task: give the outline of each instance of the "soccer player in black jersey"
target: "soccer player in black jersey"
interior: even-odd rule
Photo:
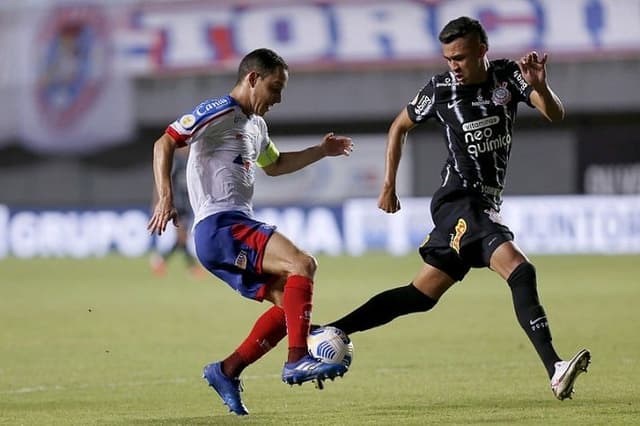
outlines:
[[[561,400],[571,396],[576,377],[587,369],[590,359],[590,352],[584,348],[568,361],[561,360],[554,348],[546,315],[538,297],[535,268],[513,241],[513,234],[501,220],[499,212],[512,140],[512,130],[518,103],[523,102],[537,109],[551,122],[564,118],[563,104],[549,86],[546,76],[547,56],[531,52],[516,62],[507,59],[487,60],[488,42],[485,30],[478,21],[467,17],[461,17],[447,23],[439,35],[443,54],[450,71],[433,76],[406,107],[396,117],[389,129],[386,153],[385,179],[378,201],[379,208],[388,213],[396,213],[401,207],[396,191],[396,177],[403,145],[410,129],[433,117],[442,127],[449,156],[442,170],[442,181],[431,202],[431,213],[435,227],[418,251],[425,263],[411,284],[381,292],[344,317],[330,324],[349,334],[382,325],[401,315],[430,310],[454,283],[462,280],[472,267],[488,267],[506,280],[511,290],[516,316],[546,368],[554,395]]]

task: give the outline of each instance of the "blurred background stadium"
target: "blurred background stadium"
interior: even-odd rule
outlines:
[[[372,204],[382,179],[385,133],[394,115],[412,98],[428,76],[444,69],[436,33],[450,18],[465,14],[480,18],[489,32],[491,57],[517,57],[533,48],[550,54],[550,82],[566,104],[567,119],[551,126],[527,107],[521,107],[508,179],[504,212],[526,249],[542,253],[640,252],[640,50],[640,0],[624,0],[382,1],[109,1],[67,2],[54,0],[2,1],[1,5],[0,130],[0,257],[100,256],[114,250],[128,256],[142,255],[156,243],[143,230],[152,189],[151,145],[169,123],[202,100],[229,92],[239,58],[254,48],[267,46],[281,53],[291,65],[291,78],[282,103],[267,116],[273,138],[283,150],[305,146],[329,130],[354,136],[358,148],[351,160],[322,162],[291,178],[271,180],[259,175],[256,202],[260,215],[274,221],[306,248],[317,252],[357,254],[375,248],[404,254],[426,235],[424,207],[393,218],[377,215]],[[401,170],[400,191],[406,203],[423,202],[437,186],[445,152],[439,130],[432,122],[412,132]],[[361,224],[348,231],[350,223]]]
[[[314,321],[333,320],[381,289],[408,282],[421,263],[414,250],[429,230],[428,199],[437,186],[446,151],[438,127],[430,122],[410,134],[398,177],[403,209],[396,216],[379,213],[375,202],[382,180],[386,131],[391,121],[431,75],[445,69],[436,35],[447,20],[464,14],[479,18],[489,31],[490,58],[517,57],[532,49],[549,53],[550,83],[565,103],[567,119],[551,125],[522,104],[516,126],[503,213],[520,246],[535,259],[545,304],[553,319],[554,338],[563,356],[586,344],[595,354],[591,372],[580,383],[576,400],[559,404],[548,391],[548,382],[513,315],[508,293],[493,273],[479,270],[428,317],[415,315],[355,337],[356,359],[350,375],[318,396],[311,386],[286,393],[279,379],[283,347],[249,370],[247,401],[253,411],[249,424],[425,424],[428,418],[435,424],[637,424],[640,413],[638,314],[637,258],[640,253],[640,0],[319,0],[173,1],[163,0],[1,0],[0,11],[0,324],[0,424],[230,424],[224,409],[200,380],[200,366],[226,354],[264,306],[242,301],[212,279],[196,284],[175,267],[161,281],[150,273],[147,254],[156,246],[169,248],[175,235],[157,241],[145,231],[152,191],[152,145],[168,124],[204,99],[229,93],[240,57],[256,47],[271,47],[289,61],[291,77],[282,103],[267,115],[271,135],[281,150],[304,148],[330,130],[353,136],[357,147],[351,158],[322,161],[294,175],[272,179],[257,173],[256,212],[321,259],[314,301]]]

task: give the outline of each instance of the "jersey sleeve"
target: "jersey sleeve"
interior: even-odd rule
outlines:
[[[411,120],[415,123],[421,123],[435,116],[435,99],[434,79],[432,78],[416,95],[409,103],[407,106],[407,111]]]
[[[201,103],[190,112],[181,116],[168,126],[165,132],[173,138],[178,146],[183,147],[190,143],[195,136],[199,134],[201,130],[221,119],[234,111],[236,104],[235,100],[229,96],[218,98],[210,99]]]
[[[279,151],[269,136],[268,129],[266,123],[262,117],[255,117],[255,124],[259,127],[262,137],[259,149],[258,157],[256,161],[256,166],[263,168],[275,162],[280,155]]]
[[[519,102],[524,102],[531,107],[534,107],[530,102],[529,98],[532,91],[533,91],[533,87],[528,84],[524,78],[521,71],[519,67],[515,61],[509,60],[506,64],[506,70],[509,77],[509,81],[515,89],[515,93],[517,94],[516,99]]]

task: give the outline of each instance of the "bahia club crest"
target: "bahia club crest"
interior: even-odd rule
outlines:
[[[74,5],[54,8],[37,36],[37,81],[36,88],[37,106],[43,120],[53,129],[63,129],[71,126],[81,119],[94,103],[103,88],[107,78],[108,57],[107,34],[107,19],[102,8],[95,5]]]

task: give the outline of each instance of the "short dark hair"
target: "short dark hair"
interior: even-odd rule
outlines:
[[[248,53],[241,61],[238,68],[237,83],[241,82],[247,74],[254,70],[263,76],[271,74],[278,68],[283,68],[284,70],[288,70],[288,66],[284,59],[272,50],[265,48],[259,48]]]
[[[465,16],[463,16],[448,22],[441,31],[439,35],[439,41],[444,44],[448,44],[456,39],[470,35],[476,36],[480,42],[484,44],[488,47],[488,38],[485,29],[479,21]]]

